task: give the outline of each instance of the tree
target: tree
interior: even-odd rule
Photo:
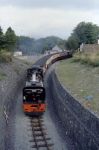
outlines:
[[[0,49],[4,48],[3,47],[4,41],[4,37],[3,32],[1,26],[0,28]]]
[[[42,52],[40,53],[44,54],[46,50],[47,51],[53,49],[51,48],[50,48],[48,44],[45,44],[43,47]]]
[[[73,34],[77,36],[80,42],[80,44],[83,43],[89,44],[93,44],[96,43],[99,33],[99,27],[96,25],[89,22],[88,23],[82,22],[81,23],[80,22],[74,30]]]
[[[92,23],[88,22],[89,23],[82,22],[80,23],[79,23],[75,29],[74,29],[72,34],[71,35],[68,39],[66,43],[66,46],[70,49],[74,49],[74,50],[78,48],[80,45],[81,44],[83,43],[88,44],[95,44],[97,41],[99,34],[99,26],[96,25]]]
[[[71,35],[66,42],[66,45],[67,49],[72,50],[76,50],[79,46],[79,38],[78,40],[77,36]]]
[[[15,34],[14,29],[13,31],[11,27],[9,27],[6,32],[5,34],[6,46],[4,46],[8,49],[6,50],[13,50],[15,47],[17,40],[17,36]]]
[[[66,48],[66,40],[62,40],[57,44],[61,49],[65,50]]]

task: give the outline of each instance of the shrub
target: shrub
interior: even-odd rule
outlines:
[[[11,62],[12,60],[12,53],[10,52],[5,51],[7,50],[1,50],[0,53],[0,62]]]
[[[6,75],[5,73],[1,72],[0,73],[0,81],[5,79]]]
[[[94,67],[99,66],[99,53],[98,52],[94,52],[86,53],[78,52],[74,54],[73,61],[75,62],[79,62],[83,63],[94,66]]]

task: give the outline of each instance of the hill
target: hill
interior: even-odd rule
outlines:
[[[63,39],[59,38],[60,37],[51,36],[44,38],[37,39],[37,40],[33,38],[23,36],[19,36],[21,37],[18,37],[17,45],[17,49],[22,51],[24,55],[25,54],[27,54],[31,55],[29,54],[40,53],[44,53],[45,50],[49,50],[51,49],[56,45],[60,46],[60,47],[64,48],[65,43]]]

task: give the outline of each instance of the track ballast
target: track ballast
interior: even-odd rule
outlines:
[[[33,149],[34,150],[53,150],[53,146],[55,145],[51,142],[51,138],[49,137],[48,136],[46,127],[45,127],[43,118],[39,116],[40,117],[30,117],[30,120],[32,132],[33,140],[29,141],[33,143],[32,147]]]

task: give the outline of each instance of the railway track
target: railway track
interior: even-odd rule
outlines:
[[[33,150],[55,150],[53,148],[54,144],[51,142],[51,138],[49,137],[48,136],[47,130],[44,124],[44,121],[42,117],[37,117],[33,118],[35,117],[30,117],[30,120],[32,132],[32,137],[33,139],[29,142],[32,142],[33,145],[32,146]]]

